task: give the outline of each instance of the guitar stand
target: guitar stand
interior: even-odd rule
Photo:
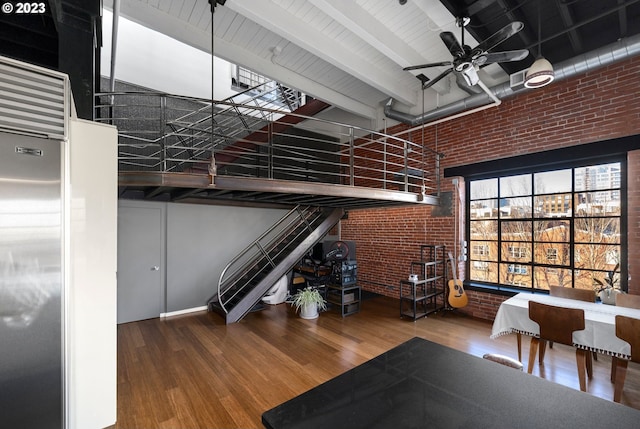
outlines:
[[[446,314],[446,312],[455,312],[460,309],[459,308],[453,307],[448,304],[444,306],[445,307],[441,309],[444,313],[441,315],[444,316],[444,314]]]

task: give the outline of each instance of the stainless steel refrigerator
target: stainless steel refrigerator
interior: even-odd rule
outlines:
[[[53,140],[0,132],[0,427],[15,428],[62,428],[64,424],[63,339],[64,328],[62,255],[63,251],[63,223],[61,142]]]

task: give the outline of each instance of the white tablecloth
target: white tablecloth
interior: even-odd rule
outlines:
[[[622,315],[640,319],[640,310],[597,303],[593,303],[544,295],[528,293],[521,293],[501,303],[493,324],[491,338],[496,338],[502,335],[513,333],[519,333],[531,336],[539,335],[539,325],[530,319],[528,313],[528,301],[534,301],[546,304],[564,307],[584,309],[585,314],[585,329],[574,332],[573,339],[574,345],[581,348],[620,357],[630,358],[630,344],[615,336],[615,315]]]

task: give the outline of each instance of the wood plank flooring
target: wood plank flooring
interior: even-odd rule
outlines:
[[[335,312],[322,313],[318,319],[309,321],[299,318],[287,304],[269,306],[266,310],[250,314],[240,323],[227,326],[219,315],[204,312],[164,319],[154,319],[118,325],[118,407],[116,429],[169,428],[261,428],[261,413],[356,366],[415,336],[421,337],[478,356],[490,351],[517,357],[515,336],[510,335],[494,340],[489,339],[492,324],[452,312],[442,312],[414,322],[400,318],[398,301],[387,297],[376,297],[364,301],[361,313],[343,318]],[[555,344],[547,353],[544,366],[534,368],[534,374],[578,390],[578,383],[574,349]],[[609,381],[610,357],[600,355],[594,365],[594,376],[587,385],[590,394],[611,400],[614,386]],[[640,410],[640,365],[630,363],[622,403]],[[523,361],[528,355],[529,340],[525,337],[523,341]]]

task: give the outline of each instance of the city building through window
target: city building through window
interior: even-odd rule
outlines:
[[[624,241],[625,218],[621,206],[624,199],[621,177],[624,165],[622,161],[578,166],[556,170],[470,180],[467,187],[468,203],[467,209],[469,248],[469,281],[474,282],[530,289],[548,289],[550,285],[588,289],[596,288],[611,276],[620,287],[620,270]]]

